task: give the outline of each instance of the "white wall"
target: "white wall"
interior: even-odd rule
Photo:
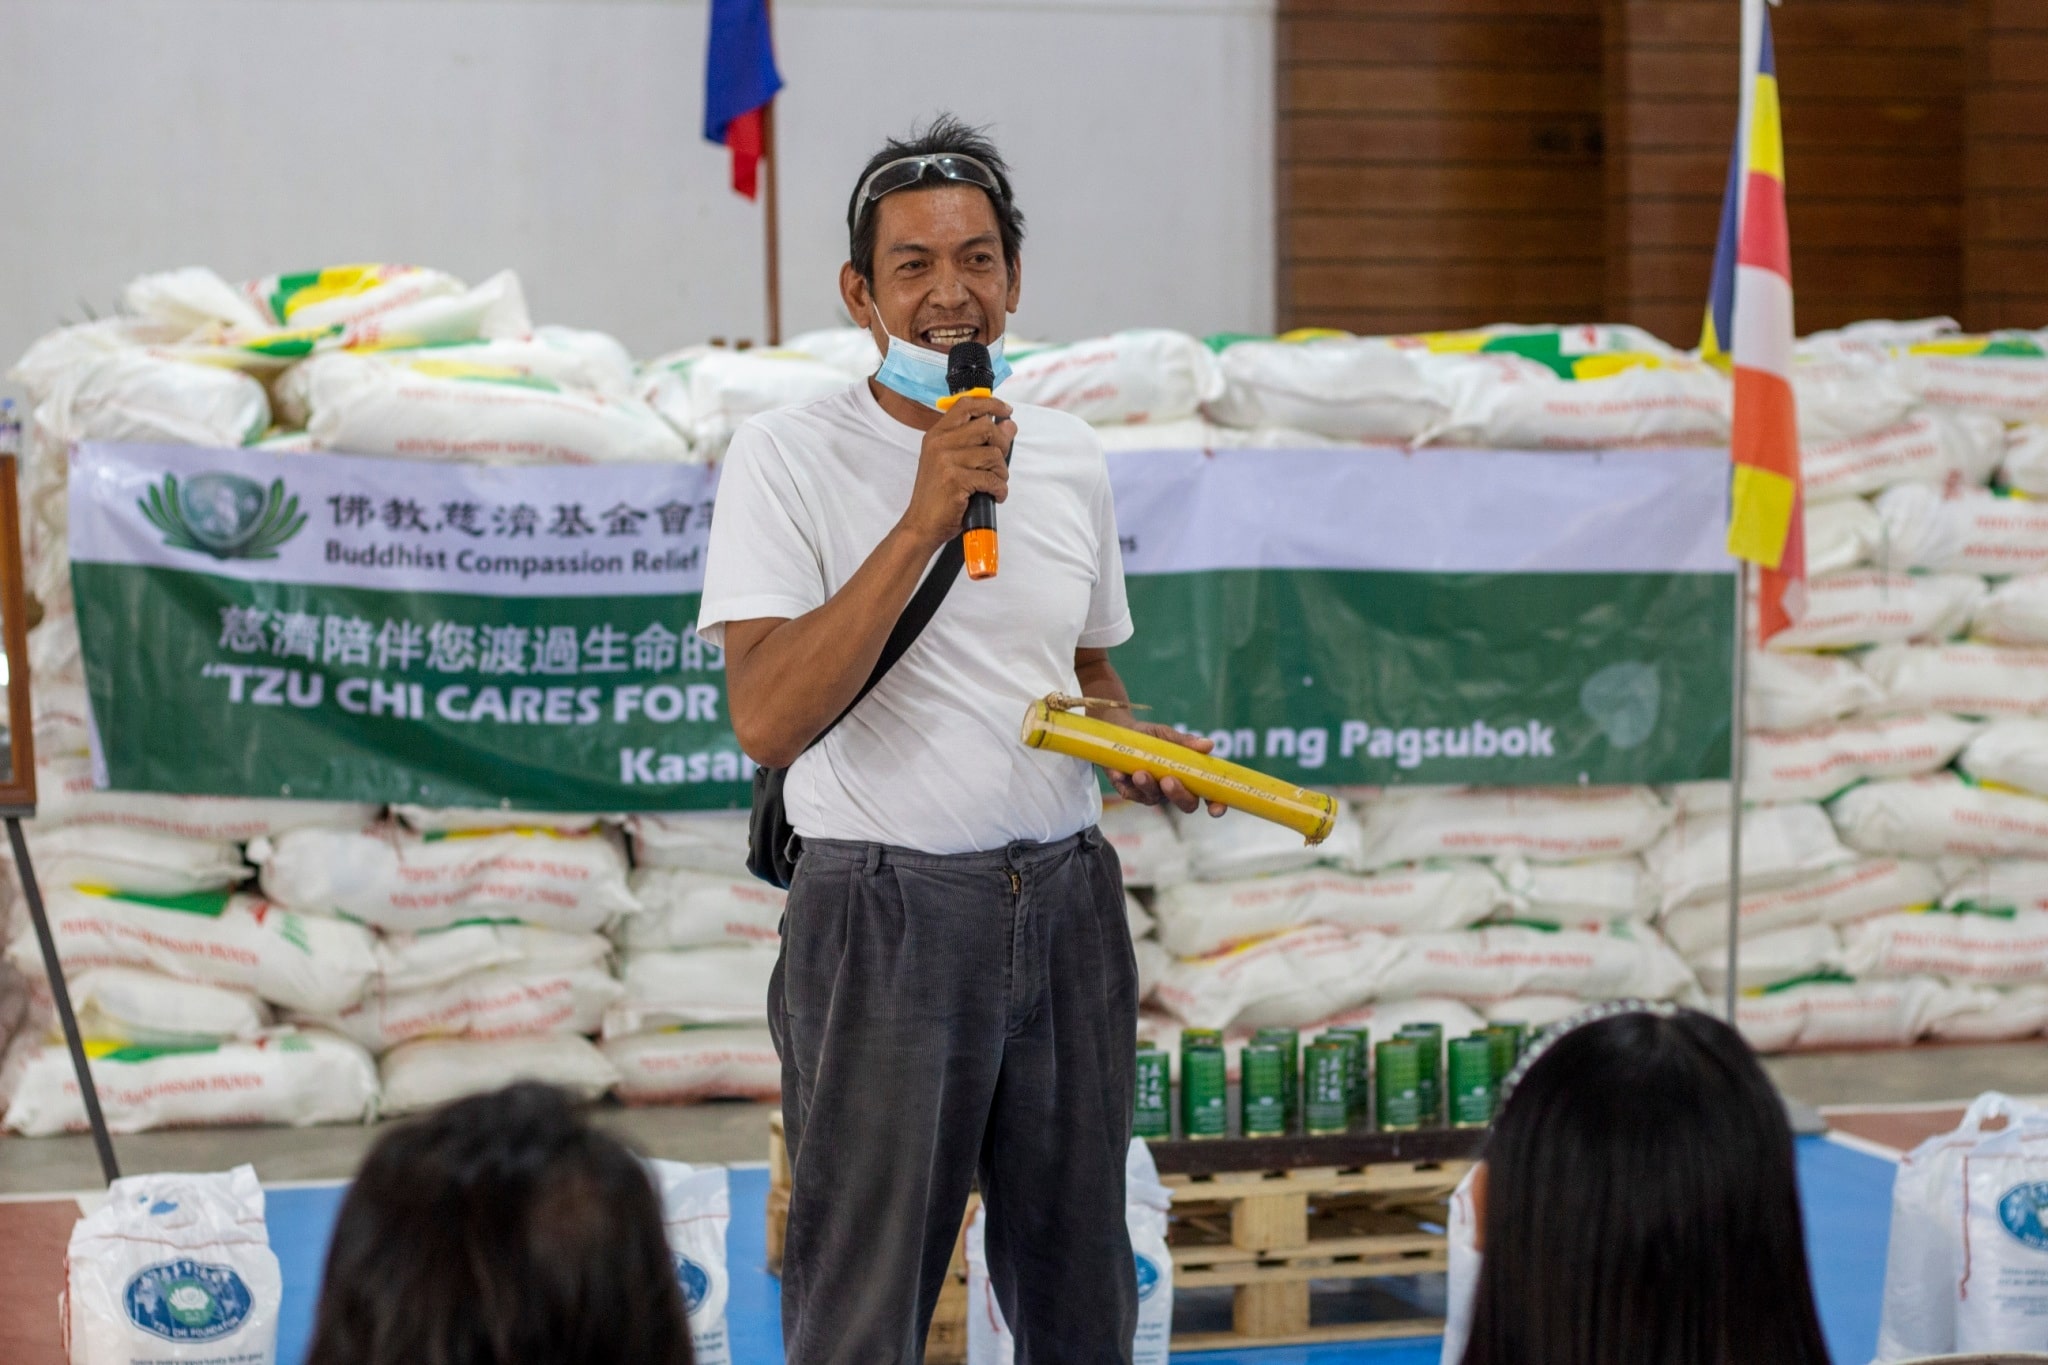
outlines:
[[[761,336],[759,211],[729,192],[726,153],[700,138],[706,6],[697,0],[0,0],[0,365],[48,327],[111,309],[125,280],[144,270],[205,263],[232,279],[349,260],[403,260],[445,268],[474,281],[507,264],[521,271],[537,319],[610,329],[643,356],[715,334]],[[857,169],[882,138],[943,107],[994,127],[1030,222],[1019,334],[1062,339],[1147,323],[1199,331],[1270,328],[1273,310],[1273,0],[778,0],[786,331],[833,323],[845,207]]]

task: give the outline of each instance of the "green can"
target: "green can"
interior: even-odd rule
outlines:
[[[1191,1140],[1226,1137],[1228,1124],[1225,1052],[1221,1046],[1200,1044],[1185,1050],[1182,1055],[1181,1111],[1183,1136]]]
[[[1301,1063],[1301,1046],[1298,1030],[1284,1028],[1263,1028],[1256,1031],[1252,1039],[1253,1043],[1269,1043],[1281,1049],[1284,1075],[1283,1084],[1286,1115],[1285,1122],[1287,1130],[1292,1131],[1300,1123]]]
[[[1496,1020],[1489,1024],[1488,1031],[1499,1030],[1511,1036],[1513,1048],[1513,1057],[1510,1063],[1511,1068],[1514,1061],[1518,1061],[1527,1047],[1529,1039],[1529,1028],[1526,1023],[1518,1021],[1504,1021]]]
[[[1372,1110],[1372,1098],[1369,1081],[1371,1047],[1370,1030],[1360,1026],[1341,1026],[1325,1030],[1320,1038],[1340,1042],[1346,1046],[1348,1069],[1347,1082],[1350,1123],[1355,1127],[1369,1124]]]
[[[1487,1038],[1491,1046],[1491,1062],[1494,1082],[1497,1088],[1508,1075],[1519,1055],[1519,1038],[1517,1030],[1512,1027],[1494,1024],[1482,1029],[1479,1035]]]
[[[1170,1080],[1170,1059],[1150,1041],[1138,1042],[1135,1063],[1134,1107],[1132,1133],[1135,1138],[1162,1139],[1171,1137]]]
[[[1283,1048],[1273,1043],[1254,1040],[1241,1053],[1240,1132],[1246,1138],[1281,1136],[1287,1132],[1288,1120],[1286,1100],[1287,1070]]]
[[[1319,1038],[1308,1047],[1305,1060],[1304,1128],[1309,1135],[1341,1134],[1349,1130],[1350,1122],[1350,1062],[1348,1045],[1339,1040]]]
[[[1436,1024],[1419,1022],[1404,1025],[1396,1035],[1417,1042],[1419,1053],[1419,1080],[1418,1089],[1421,1107],[1421,1120],[1424,1126],[1436,1126],[1443,1122],[1444,1039],[1442,1026]]]
[[[1420,1072],[1423,1047],[1415,1038],[1398,1036],[1379,1043],[1375,1049],[1376,1126],[1381,1131],[1414,1131],[1422,1126]]]
[[[1179,1037],[1179,1050],[1183,1055],[1192,1048],[1204,1046],[1223,1047],[1224,1040],[1222,1030],[1203,1028],[1185,1028]]]
[[[1495,1078],[1496,1042],[1482,1031],[1449,1042],[1447,1069],[1450,1125],[1455,1128],[1484,1128],[1492,1122],[1497,1104],[1498,1086]]]

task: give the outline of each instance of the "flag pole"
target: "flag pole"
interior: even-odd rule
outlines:
[[[766,172],[763,194],[765,286],[766,298],[766,337],[769,347],[781,345],[781,318],[778,193],[779,164],[775,110],[776,100],[772,96],[763,110],[763,156]],[[763,0],[763,17],[772,30],[771,0]]]
[[[1746,740],[1746,699],[1749,613],[1748,602],[1752,570],[1748,560],[1741,560],[1736,584],[1735,647],[1732,681],[1732,728],[1730,757],[1729,896],[1728,909],[1725,998],[1726,1018],[1731,1028],[1737,1025],[1740,910],[1742,891],[1742,823],[1745,776]]]

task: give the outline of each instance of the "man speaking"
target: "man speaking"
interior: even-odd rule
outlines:
[[[987,1200],[990,1275],[1023,1362],[1128,1362],[1137,1296],[1122,1195],[1132,1104],[1136,979],[1117,860],[1100,835],[1094,770],[1077,760],[1023,747],[1018,730],[1029,701],[1055,691],[1111,701],[1098,715],[1131,724],[1107,649],[1132,635],[1105,459],[1091,429],[1072,416],[977,395],[949,402],[948,352],[965,341],[987,348],[987,387],[1000,386],[1004,327],[1019,302],[1022,226],[1003,160],[980,133],[944,116],[906,141],[890,141],[861,172],[849,208],[850,258],[839,273],[843,303],[884,352],[878,373],[838,395],[751,419],[732,438],[717,497],[698,632],[726,649],[730,714],[742,748],[763,767],[787,767],[783,797],[798,849],[768,1011],[783,1069],[785,1125],[793,1178],[782,1282],[786,1359],[806,1365],[917,1362],[973,1181]],[[958,570],[963,519],[975,493],[1000,503],[1000,571],[979,581]],[[928,570],[947,590],[914,643],[861,695]],[[1195,810],[1192,793],[1143,773],[1110,777],[1128,799]],[[1207,742],[1157,725],[1137,727],[1206,751]]]

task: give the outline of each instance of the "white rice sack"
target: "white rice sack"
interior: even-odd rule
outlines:
[[[2006,486],[2031,496],[2048,495],[2048,421],[2018,424],[2007,430],[2004,459],[2000,467],[2000,482]]]
[[[110,354],[177,342],[189,330],[182,325],[126,316],[112,316],[56,329],[39,337],[6,373],[26,389],[30,409],[41,405],[64,377]]]
[[[1156,900],[1159,943],[1177,956],[1194,957],[1294,926],[1311,923],[1402,932],[1457,929],[1476,923],[1509,902],[1497,877],[1481,863],[1463,862],[1394,869],[1370,877],[1329,870],[1311,870],[1215,883],[1189,883],[1160,890]]]
[[[1106,801],[1099,824],[1103,836],[1117,854],[1126,886],[1168,887],[1188,879],[1191,863],[1172,821],[1161,808],[1124,801]]]
[[[277,799],[176,795],[94,789],[90,759],[80,755],[44,760],[38,755],[38,828],[72,825],[110,827],[193,840],[240,842],[310,826],[360,827],[376,816],[376,806],[354,803]]]
[[[1991,338],[1962,338],[1922,343],[1909,349],[1898,361],[1901,376],[1925,403],[1971,411],[2009,422],[2048,420],[2048,359],[2041,356],[2041,347],[2027,334],[2016,334],[2033,353],[2029,355],[1975,355],[1959,348],[1975,348]]]
[[[1848,971],[1860,977],[1896,977],[1927,974],[1969,984],[1999,985],[2048,980],[2048,910],[2020,910],[1907,912],[1882,916],[1852,924],[1844,930]]]
[[[1955,643],[1929,646],[1895,646],[1878,649],[1861,659],[1862,666],[1884,691],[1884,707],[1895,710],[1932,710],[1987,717],[2022,715],[2048,710],[2048,648],[2028,649]]]
[[[108,966],[86,972],[68,980],[69,993],[84,1036],[120,1044],[167,1047],[251,1038],[265,1031],[273,1022],[270,1009],[249,992],[179,980],[156,972]]]
[[[1541,862],[1571,862],[1628,856],[1643,851],[1657,839],[1671,819],[1670,809],[1647,787],[1583,789],[1466,789],[1408,793],[1392,792],[1365,808],[1360,869],[1370,869],[1437,858],[1518,856]]]
[[[399,804],[391,807],[391,813],[412,830],[422,833],[467,833],[509,830],[546,830],[564,833],[581,833],[593,829],[603,821],[603,815],[591,813],[529,811],[490,807],[474,808],[432,808],[414,805]]]
[[[1982,579],[1967,575],[1894,573],[1875,570],[1852,570],[1810,580],[1807,613],[1793,625],[1773,636],[1766,647],[1770,651],[1842,649],[1915,640],[1943,640],[1962,631],[1987,593]]]
[[[128,829],[74,825],[45,830],[33,822],[25,828],[37,876],[51,885],[85,884],[151,895],[170,896],[227,888],[245,879],[250,872],[236,844]]]
[[[245,1164],[221,1174],[155,1174],[118,1179],[109,1187],[105,1201],[73,1226],[65,1259],[66,1285],[60,1301],[70,1365],[218,1365],[275,1365],[283,1276],[267,1235],[263,1192],[253,1167]]]
[[[1659,889],[1640,858],[1632,857],[1563,864],[1535,863],[1518,856],[1497,860],[1495,870],[1513,899],[1517,917],[1562,924],[1603,923],[1619,918],[1635,918],[1653,914],[1659,906]]]
[[[2048,1224],[2044,1224],[2044,1199],[2048,1190],[2048,1137],[2036,1116],[2029,1115],[1976,1143],[1960,1164],[1960,1199],[1947,1210],[1949,1266],[1939,1290],[1952,1299],[1955,1327],[1953,1344],[1957,1360],[2021,1361],[2043,1344],[2044,1324],[2048,1324]]]
[[[1883,526],[1874,546],[1875,558],[1884,567],[2003,577],[2048,569],[2048,504],[1999,496],[1982,489],[1961,490],[1950,497],[1927,485],[1893,488],[1880,496],[1875,504]]]
[[[204,892],[158,904],[129,895],[53,887],[45,890],[46,908],[59,957],[68,975],[112,966],[150,969],[185,980],[251,992],[275,1004],[315,1013],[335,1012],[359,1000],[377,970],[371,934],[361,926],[325,916],[295,914],[254,897]],[[41,976],[43,966],[34,935],[24,934],[8,947],[8,956],[26,976]]]
[[[134,278],[122,289],[121,304],[125,312],[190,333],[212,328],[264,333],[274,326],[267,313],[210,268],[191,266],[167,271],[147,273]]]
[[[845,390],[853,380],[839,367],[788,349],[736,351],[699,345],[647,363],[641,370],[639,397],[701,452],[713,457],[721,455],[736,428],[750,416],[784,407],[810,402]]]
[[[1825,723],[1799,731],[1751,731],[1746,738],[1746,796],[1761,803],[1824,798],[1862,780],[1912,776],[1945,768],[1983,728],[1980,724],[1944,714],[1920,712]]]
[[[1745,887],[1760,890],[1789,884],[1854,860],[1855,854],[1843,845],[1823,808],[1814,803],[1751,807],[1742,814],[1743,877]],[[1722,813],[1677,821],[1644,858],[1661,889],[1666,913],[1688,905],[1717,901],[1724,904],[1728,893],[1730,814]]]
[[[1737,999],[1737,1027],[1754,1049],[1764,1053],[1849,1047],[1902,1046],[1918,1040],[1948,1012],[1959,1012],[1952,995],[1940,982],[1925,977],[1891,981],[1825,981],[1793,984]]]
[[[1840,973],[1845,960],[1841,934],[1830,925],[1812,924],[1750,936],[1745,934],[1739,947],[1737,985],[1741,992],[1758,991],[1821,972]],[[1703,990],[1716,996],[1726,990],[1726,945],[1694,954],[1688,960]]]
[[[369,455],[503,465],[631,463],[686,463],[691,457],[686,440],[650,407],[635,397],[564,388],[527,377],[469,373],[458,363],[421,358],[401,361],[337,356],[312,372],[308,431],[318,449]]]
[[[1133,942],[1151,936],[1156,929],[1156,920],[1152,914],[1131,890],[1126,889],[1124,896],[1127,926]]]
[[[780,949],[769,945],[718,945],[678,951],[633,951],[624,955],[620,976],[626,988],[625,998],[608,1013],[603,1025],[606,1038],[681,1024],[759,1024],[766,1018],[768,986]]]
[[[588,1039],[567,1034],[492,1040],[428,1038],[402,1044],[384,1057],[379,1065],[383,1089],[382,1114],[400,1115],[433,1108],[459,1098],[494,1091],[519,1081],[534,1081],[560,1087],[583,1099],[598,1099],[618,1081],[617,1071]]]
[[[2048,858],[2048,802],[2032,796],[1974,787],[1952,774],[1936,774],[1915,778],[1866,784],[1841,795],[1829,808],[1844,841],[1861,852],[1928,858]]]
[[[612,950],[611,942],[596,933],[572,933],[505,921],[476,921],[418,933],[389,933],[378,937],[376,989],[390,993],[417,991],[446,984],[471,973],[499,967],[531,972],[563,972],[604,966]]]
[[[32,721],[35,753],[39,756],[89,757],[91,739],[90,703],[83,683],[44,683],[39,681],[32,692]]]
[[[746,867],[749,813],[744,811],[708,811],[631,815],[625,822],[636,866],[684,868],[738,878],[751,877]]]
[[[1133,329],[1102,338],[1036,350],[1016,360],[1013,375],[1003,383],[999,397],[1013,404],[1031,404],[1066,411],[1091,423],[1106,425],[1171,421],[1192,416],[1202,404],[1222,397],[1225,383],[1209,348],[1191,335],[1164,329]]]
[[[1382,338],[1342,337],[1302,341],[1242,341],[1229,345],[1216,357],[1225,391],[1205,407],[1212,420],[1233,427],[1284,426],[1347,440],[1407,443],[1446,420],[1450,407],[1424,377],[1411,353]]]
[[[1153,995],[1157,1002],[1188,1026],[1216,1028],[1301,1027],[1353,1009],[1378,994],[1378,983],[1394,940],[1374,932],[1351,934],[1333,926],[1307,926],[1205,957],[1174,960]]]
[[[252,1040],[164,1049],[144,1046],[94,1047],[91,1063],[94,1084],[110,1131],[125,1134],[168,1128],[270,1124],[296,1126],[367,1121],[378,1103],[377,1073],[371,1058],[358,1045],[322,1032],[283,1030]],[[8,1130],[28,1137],[87,1131],[86,1116],[68,1051],[55,1043],[28,1058],[3,1121]]]
[[[1958,1011],[1935,1022],[1929,1033],[1932,1038],[1952,1042],[1992,1042],[2034,1037],[2048,1029],[2048,984],[2037,983],[2000,988],[1985,986],[1952,986],[1950,1007]]]
[[[1893,858],[1867,858],[1823,871],[1774,888],[1745,891],[1738,910],[1744,939],[1809,924],[1839,925],[1876,914],[1939,904],[1945,881],[1936,866],[1930,862]],[[1728,912],[1724,901],[1697,901],[1666,914],[1659,925],[1664,936],[1680,952],[1689,956],[1726,945]]]
[[[1516,1023],[1524,1025],[1531,1031],[1530,1035],[1585,1009],[1587,1003],[1574,996],[1549,994],[1531,994],[1487,1004],[1484,1011],[1484,1023]]]
[[[851,380],[863,379],[874,374],[880,365],[881,357],[871,334],[864,328],[848,326],[832,328],[801,334],[787,341],[783,349],[799,352],[838,368]]]
[[[1333,831],[1322,843],[1308,846],[1298,833],[1279,825],[1254,818],[1211,818],[1204,809],[1192,815],[1171,814],[1181,842],[1188,852],[1190,870],[1197,879],[1219,881],[1311,867],[1323,862],[1351,864],[1358,848],[1359,826],[1347,807],[1340,803]]]
[[[2001,645],[2048,645],[2048,573],[2015,577],[1994,586],[1973,617],[1970,634],[1977,640]]]
[[[643,907],[642,913],[628,917],[617,930],[620,945],[633,949],[681,949],[716,944],[777,944],[787,892],[751,877],[743,879],[675,868],[642,868],[631,874],[628,885]]]
[[[475,918],[517,919],[568,931],[590,931],[640,907],[627,886],[625,862],[616,846],[604,835],[563,835],[542,831],[510,831],[434,838],[387,827],[369,830],[308,828],[253,842],[247,853],[260,867],[265,893],[282,904],[314,911],[342,913],[385,929],[421,931]]]
[[[1150,999],[1174,960],[1171,954],[1155,939],[1141,939],[1133,942],[1133,953],[1138,979],[1138,997],[1141,1003]]]
[[[1381,998],[1436,996],[1481,1003],[1526,994],[1564,994],[1591,1000],[1630,997],[1665,999],[1678,995],[1694,983],[1684,963],[1649,928],[1620,921],[1601,931],[1552,930],[1516,925],[1500,925],[1449,933],[1416,935],[1397,939],[1376,986]]]
[[[337,340],[343,347],[386,349],[433,347],[482,339],[524,339],[532,334],[532,324],[518,275],[512,270],[502,270],[472,289],[424,298],[359,317],[346,324]]]
[[[214,448],[242,446],[260,437],[270,424],[270,408],[264,387],[250,376],[228,368],[173,359],[145,350],[122,350],[103,354],[57,376],[33,414],[38,441],[57,447],[88,440],[191,445]]]
[[[1869,503],[1861,499],[1846,499],[1808,506],[1804,520],[1808,574],[1816,576],[1835,573],[1868,564],[1879,551],[1884,533],[1884,521]]]
[[[1808,347],[1796,353],[1790,376],[1795,396],[1799,436],[1802,444],[1833,441],[1881,430],[1904,419],[1917,401],[1914,393],[1899,379],[1893,366],[1878,357],[1817,351]]]
[[[619,1073],[616,1096],[626,1104],[681,1104],[713,1099],[742,1099],[771,1102],[780,1098],[782,1073],[768,1028],[755,1026],[701,1026],[672,1028],[608,1039],[600,1047]]]
[[[1748,725],[1761,730],[1797,730],[1881,704],[1884,692],[1870,676],[1849,659],[1823,655],[1751,651],[1748,669]]]
[[[615,337],[602,331],[554,324],[543,324],[532,329],[531,344],[543,347],[558,356],[575,356],[585,368],[585,377],[576,378],[563,374],[554,376],[561,382],[606,390],[629,389],[636,374],[636,365],[628,349]]]
[[[1449,418],[1422,438],[1439,445],[1479,445],[1512,449],[1585,449],[1652,446],[1718,446],[1727,442],[1732,393],[1728,381],[1710,365],[1680,355],[1644,356],[1635,364],[1598,378],[1564,379],[1552,367],[1514,354],[1430,355],[1422,364],[1429,379],[1450,398]]]
[[[364,999],[342,1011],[326,1015],[296,1014],[294,1022],[330,1029],[378,1054],[416,1038],[443,1037],[495,1039],[554,1034],[593,1034],[600,1028],[605,1010],[624,994],[622,985],[600,966],[562,969],[492,968],[436,986],[399,993],[373,989]]]
[[[453,276],[427,268],[391,263],[341,265],[271,276],[242,283],[243,293],[276,325],[309,330],[358,323],[429,299],[462,294],[467,286]]]
[[[1963,773],[1979,783],[1996,783],[2037,795],[2048,795],[2048,720],[2025,718],[2007,718],[1996,721],[1969,742],[1956,765]]]
[[[1939,864],[1947,885],[1940,904],[1946,909],[1966,909],[1971,908],[2048,910],[2048,860],[2026,859],[1948,859]]]
[[[1879,430],[1823,442],[1802,442],[1801,469],[1804,496],[1813,504],[1858,497],[1905,484],[1981,486],[1989,481],[2005,453],[2003,424],[1979,414],[1922,411]]]
[[[722,1167],[697,1168],[681,1162],[651,1160],[647,1162],[662,1203],[664,1227],[688,1319],[694,1365],[731,1365],[732,1353],[727,1333],[726,1314],[730,1284],[726,1244],[730,1210],[728,1171]]]
[[[1879,360],[1888,360],[1901,348],[1955,334],[1960,331],[1960,324],[1954,318],[1942,316],[1908,320],[1868,319],[1850,323],[1840,328],[1817,331],[1799,339],[1796,348],[1801,355],[1834,354],[1867,356]]]

